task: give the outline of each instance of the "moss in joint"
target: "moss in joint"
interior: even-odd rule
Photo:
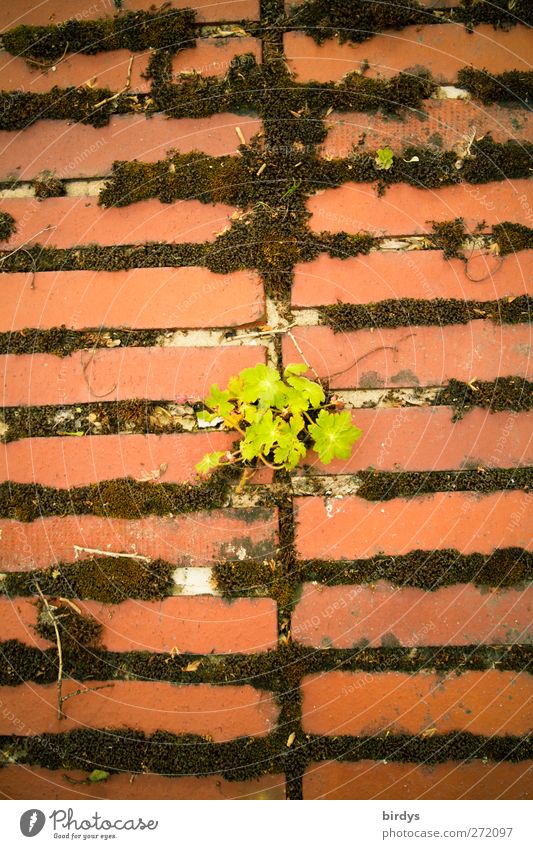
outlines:
[[[496,469],[495,468],[480,468],[451,471],[415,472],[377,472],[372,470],[359,473],[358,477],[363,481],[357,492],[357,496],[371,501],[390,500],[396,498],[409,498],[439,492],[470,492],[485,493],[503,490],[521,490],[528,492],[533,484],[533,468]]]
[[[221,774],[227,780],[244,780],[266,774],[290,771],[292,758],[300,760],[300,770],[309,762],[319,760],[365,760],[428,763],[485,759],[497,762],[530,760],[533,756],[533,740],[526,736],[485,737],[466,732],[427,736],[396,734],[374,735],[370,737],[319,737],[307,735],[287,748],[287,727],[262,738],[243,737],[226,743],[216,744],[194,735],[177,736],[166,732],[157,732],[149,737],[138,731],[128,730],[127,738],[122,729],[79,729],[62,734],[48,734],[26,737],[13,735],[0,738],[3,755],[19,764],[38,765],[51,769],[79,769],[88,771],[98,767],[110,772],[151,773],[173,776]]]
[[[453,220],[440,222],[431,221],[432,231],[431,240],[436,248],[442,250],[445,259],[458,258],[464,259],[463,246],[466,236],[466,232],[463,218],[457,218]]]
[[[499,252],[501,256],[515,253],[522,250],[533,249],[533,229],[521,224],[516,224],[509,222],[504,222],[493,227],[493,234],[496,239],[499,248]]]
[[[440,390],[433,401],[433,405],[447,405],[452,407],[454,411],[453,421],[459,420],[471,409],[479,407],[495,412],[508,410],[516,413],[530,411],[533,407],[533,383],[521,377],[515,376],[509,376],[486,382],[479,381],[469,384],[453,379],[449,381],[448,385]]]
[[[15,220],[12,215],[4,211],[0,210],[0,242],[8,241],[11,236],[16,230],[16,225]]]
[[[2,591],[9,597],[34,595],[37,580],[43,594],[54,597],[90,599],[109,604],[119,603],[129,598],[151,600],[162,599],[171,594],[173,583],[172,576],[176,565],[160,560],[155,560],[148,563],[131,557],[108,557],[104,556],[70,563],[59,563],[45,570],[17,573],[8,573],[2,583]]]
[[[106,481],[88,486],[65,490],[48,488],[40,485],[5,483],[0,484],[0,515],[29,523],[42,516],[67,515],[91,515],[132,519],[147,515],[181,514],[220,508],[226,505],[231,485],[238,475],[238,470],[228,466],[216,471],[207,481],[191,484],[143,483],[130,478]]]
[[[476,69],[472,67],[466,67],[459,70],[457,78],[459,87],[467,90],[478,100],[482,103],[488,105],[495,103],[517,103],[523,106],[530,106],[533,96],[533,72],[512,70],[497,74],[493,74],[484,69]]]
[[[475,553],[465,555],[454,549],[448,549],[431,551],[415,550],[406,555],[392,556],[379,555],[368,559],[331,561],[312,560],[299,562],[298,579],[303,582],[315,581],[327,585],[373,583],[382,580],[401,586],[415,587],[428,591],[435,591],[442,587],[465,583],[483,587],[503,587],[518,586],[529,583],[533,578],[533,553],[520,548],[495,549],[490,555]]]
[[[178,10],[168,8],[153,12],[148,11],[128,12],[119,16],[87,21],[73,19],[54,25],[40,26],[20,25],[3,33],[3,44],[5,49],[14,56],[29,57],[53,62],[67,52],[93,54],[104,51],[124,49],[135,52],[158,48],[167,49],[175,52],[195,45],[195,13],[192,9]]]
[[[515,298],[510,303],[508,298],[491,301],[466,301],[455,299],[435,299],[426,301],[407,298],[401,299],[392,299],[364,305],[339,303],[322,306],[318,308],[322,323],[331,327],[335,333],[348,332],[371,327],[390,328],[417,326],[443,326],[455,324],[466,324],[474,320],[489,319],[497,323],[513,324],[526,323],[532,320],[533,312],[533,298],[525,295]]]

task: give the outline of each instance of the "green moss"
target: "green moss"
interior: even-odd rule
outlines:
[[[10,597],[34,595],[36,580],[45,596],[86,599],[93,599],[107,604],[119,603],[129,598],[150,600],[155,599],[162,599],[170,594],[173,586],[172,576],[176,565],[159,560],[155,560],[149,563],[130,557],[108,557],[104,556],[70,563],[59,563],[47,569],[20,573],[12,572],[7,574],[2,584],[2,591]]]
[[[510,301],[508,298],[492,301],[472,301],[453,299],[435,299],[426,301],[413,299],[390,299],[375,303],[365,304],[356,304],[338,303],[318,307],[318,311],[323,324],[329,325],[335,333],[354,331],[371,327],[390,328],[417,326],[442,326],[454,324],[466,324],[474,320],[489,319],[497,323],[519,324],[531,321],[533,314],[533,299],[529,296],[520,296]]]
[[[16,225],[15,220],[12,215],[4,211],[0,210],[0,242],[8,241],[10,237],[16,230]]]
[[[379,244],[379,240],[367,233],[363,232],[356,234],[349,234],[342,232],[334,234],[323,232],[318,236],[318,240],[323,250],[327,252],[330,257],[342,259],[359,255],[368,255],[372,249]]]
[[[44,173],[32,181],[32,186],[36,197],[40,199],[47,199],[47,198],[64,196],[66,193],[65,183],[61,180],[57,178],[52,174],[48,173]]]
[[[375,34],[388,29],[401,30],[404,26],[440,24],[444,21],[463,23],[470,28],[479,23],[491,23],[496,27],[511,26],[521,22],[533,24],[533,14],[529,0],[517,0],[511,4],[508,0],[462,0],[456,8],[446,9],[444,18],[442,11],[435,11],[421,5],[415,0],[406,0],[400,4],[373,2],[348,2],[344,0],[308,0],[302,5],[294,6],[287,18],[286,28],[303,30],[319,44],[329,38],[338,37],[341,43],[348,41],[360,43],[372,38]]]
[[[372,470],[359,473],[358,477],[362,479],[362,484],[357,490],[357,496],[372,501],[388,500],[396,498],[409,498],[439,492],[466,492],[485,493],[503,490],[523,490],[527,493],[533,484],[533,468],[498,469],[480,468],[455,471],[409,472],[377,472]]]
[[[102,625],[93,618],[82,614],[69,604],[63,603],[56,604],[49,600],[48,606],[39,601],[39,613],[37,631],[42,638],[56,644],[57,638],[54,626],[54,621],[59,632],[62,651],[69,652],[79,652],[87,649],[92,650],[100,644],[101,639]]]
[[[359,43],[368,40],[377,32],[390,28],[399,29],[410,24],[425,22],[421,7],[416,0],[404,0],[400,5],[380,2],[346,2],[346,0],[310,0],[302,5],[295,6],[288,18],[291,28],[303,29],[306,33],[312,36],[318,44],[329,38],[338,37],[341,43],[348,41]]]
[[[442,250],[445,259],[458,258],[464,259],[463,246],[466,236],[464,222],[462,218],[457,218],[453,220],[440,222],[431,221],[432,229],[431,239],[436,248]]]
[[[495,549],[490,555],[475,553],[467,555],[452,549],[429,551],[415,550],[406,555],[394,556],[379,555],[368,559],[329,561],[313,560],[300,562],[298,569],[298,579],[302,581],[313,581],[327,585],[373,583],[382,580],[401,586],[415,587],[429,591],[456,584],[471,584],[484,587],[507,587],[528,584],[533,578],[533,553],[520,548]],[[219,586],[225,590],[226,583]]]
[[[94,20],[81,20],[71,19],[56,25],[40,26],[20,25],[3,33],[3,47],[13,55],[51,61],[56,60],[67,52],[93,54],[103,51],[118,50],[122,49],[137,52],[157,48],[164,48],[175,52],[195,45],[195,13],[192,9],[178,10],[166,8],[159,11],[127,12],[120,16]]]
[[[495,103],[518,103],[524,106],[530,104],[533,98],[533,71],[507,71],[500,74],[493,74],[484,69],[476,69],[472,67],[466,67],[459,70],[457,78],[459,87],[467,90],[478,100],[484,104],[489,105]]]
[[[219,508],[226,505],[231,485],[238,475],[233,467],[224,467],[210,476],[209,480],[193,484],[144,483],[128,478],[106,481],[88,486],[65,490],[48,488],[40,485],[5,483],[0,484],[0,515],[29,523],[42,516],[90,514],[105,517],[114,517],[134,519],[147,515],[174,515]]]
[[[493,234],[496,239],[501,257],[523,250],[533,249],[533,229],[520,224],[514,224],[510,222],[504,222],[493,227]]]
[[[132,399],[126,401],[93,403],[61,407],[46,405],[39,407],[10,407],[3,410],[2,417],[8,429],[3,441],[12,441],[33,436],[64,436],[69,434],[96,434],[101,435],[115,433],[178,433],[184,430],[178,419],[179,411],[172,402],[156,402],[139,399]]]
[[[287,727],[280,732],[270,734],[264,738],[243,737],[229,742],[216,744],[192,735],[177,736],[166,732],[157,732],[149,737],[138,731],[118,729],[79,729],[61,734],[46,734],[30,737],[5,736],[0,739],[4,756],[20,764],[41,766],[51,769],[91,771],[95,767],[111,772],[148,773],[176,776],[219,774],[230,780],[244,780],[270,773],[275,774],[290,769],[290,760],[301,759],[301,769],[307,763],[319,760],[369,760],[428,764],[485,759],[493,762],[530,760],[533,756],[533,739],[511,735],[486,737],[463,732],[421,737],[398,734],[375,735],[368,737],[321,737],[307,735],[287,748]]]
[[[515,412],[526,412],[533,409],[533,383],[521,377],[514,376],[498,378],[494,381],[476,381],[469,384],[453,379],[449,381],[448,385],[439,391],[432,403],[436,405],[450,405],[454,410],[454,421],[461,419],[469,410],[478,407],[484,408],[494,412],[498,412],[507,410]]]
[[[24,92],[20,91],[0,92],[0,130],[21,130],[41,119],[73,121],[91,125],[97,128],[107,124],[112,113],[123,108],[127,100],[127,96],[114,100],[109,100],[113,93],[108,89],[82,87],[78,88],[72,87],[64,89],[54,86],[49,92],[43,93]]]

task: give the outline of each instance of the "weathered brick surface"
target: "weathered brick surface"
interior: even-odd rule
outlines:
[[[520,763],[453,762],[431,766],[405,763],[361,761],[356,763],[323,762],[310,764],[304,776],[304,798],[309,799],[376,799],[393,800],[435,799],[466,800],[507,799],[530,799],[533,795],[533,761],[524,761]]]
[[[440,493],[405,499],[398,498],[382,502],[370,502],[356,496],[326,499],[305,497],[296,499],[297,549],[299,556],[305,559],[316,558],[339,560],[371,557],[380,553],[392,555],[406,554],[415,549],[425,550],[455,548],[465,554],[476,552],[488,554],[498,547],[531,547],[530,527],[533,516],[533,497],[521,491],[508,491],[482,495],[474,493]]]
[[[313,195],[308,201],[307,206],[312,215],[309,225],[314,232],[326,231],[356,233],[366,230],[376,236],[385,235],[411,235],[431,233],[431,221],[447,221],[462,216],[467,230],[473,230],[482,222],[489,226],[507,221],[531,226],[531,210],[527,200],[530,188],[528,180],[515,180],[511,182],[490,183],[479,185],[464,184],[444,187],[436,190],[420,189],[404,184],[395,184],[380,198],[375,187],[367,184],[348,184]]]
[[[309,263],[299,263],[295,268],[295,276],[292,291],[292,304],[298,307],[310,307],[338,302],[360,304],[368,304],[387,299],[410,298],[425,300],[448,298],[463,300],[488,300],[533,293],[533,251],[523,251],[502,260],[487,252],[477,251],[469,259],[468,268],[461,259],[446,260],[440,250],[403,252],[374,252],[368,255],[338,259],[323,253]]]
[[[518,590],[488,591],[468,585],[455,585],[430,592],[408,587],[398,588],[383,582],[370,586],[326,586],[306,584],[292,618],[291,634],[300,644],[317,647],[351,648],[358,645],[387,646],[400,644],[413,647],[420,646],[531,643],[533,635],[531,621],[533,610],[533,590]]]
[[[239,127],[247,142],[261,130],[261,122],[252,116],[238,116],[227,113],[220,113],[207,118],[168,119],[159,113],[148,120],[144,115],[115,115],[106,126],[98,128],[78,123],[70,124],[65,121],[45,120],[39,121],[22,131],[0,131],[0,179],[5,180],[16,178],[24,180],[32,179],[44,171],[53,172],[57,177],[67,179],[107,176],[115,160],[139,160],[153,162],[164,158],[171,149],[186,153],[197,150],[212,156],[236,154],[240,141],[234,127]]]
[[[3,687],[0,691],[4,710],[0,716],[0,733],[27,736],[46,733],[59,733],[79,728],[129,728],[151,734],[157,731],[166,731],[178,734],[191,734],[206,735],[215,742],[221,742],[243,736],[265,736],[276,723],[278,710],[271,696],[248,685],[231,687],[204,685],[182,685],[153,681],[140,682],[116,681],[103,689],[90,691],[68,699],[65,705],[66,718],[62,720],[57,719],[57,685],[22,684],[14,687]],[[77,682],[69,680],[63,683],[63,697],[81,688]],[[88,681],[84,684],[88,688],[100,687],[110,682]]]
[[[527,674],[488,670],[483,672],[452,673],[441,676],[427,672],[411,675],[396,672],[376,673],[357,673],[331,672],[305,677],[302,683],[303,701],[302,705],[303,727],[306,732],[333,736],[346,734],[360,736],[382,734],[387,731],[394,733],[421,734],[435,728],[437,733],[467,731],[474,734],[490,735],[525,734],[532,729],[531,703],[533,699],[533,677]]]
[[[88,20],[111,17],[118,13],[113,0],[94,0],[88,5],[87,0],[43,0],[37,4],[34,0],[17,0],[16,5],[4,4],[0,16],[0,32],[21,24],[41,25],[56,24],[69,19]],[[196,12],[196,20],[201,23],[223,21],[239,21],[244,18],[259,19],[259,0],[204,0],[173,0],[170,4],[175,9],[193,8]],[[149,0],[123,0],[121,8],[125,11],[149,10],[154,4]]]
[[[101,639],[103,647],[110,651],[121,652],[136,651],[205,654],[256,653],[275,648],[277,640],[277,622],[276,603],[270,599],[236,599],[231,602],[210,596],[170,597],[160,601],[129,600],[113,606],[96,602],[75,600],[76,607],[102,626]],[[38,612],[35,602],[24,599],[0,599],[0,641],[14,639],[39,648],[51,648],[51,643],[43,640],[36,635]]]
[[[34,275],[31,300],[24,297],[28,287],[28,273],[3,275],[2,294],[4,306],[0,320],[0,331],[16,331],[28,327],[51,328],[64,325],[74,330],[99,327],[162,328],[201,328],[224,327],[252,324],[264,318],[265,308],[263,287],[259,276],[251,271],[234,272],[230,275],[216,274],[202,267],[168,268],[167,267],[110,272],[81,271],[77,272],[40,272]]]
[[[388,144],[397,152],[410,145],[449,149],[474,132],[478,138],[490,133],[494,141],[505,142],[512,138],[522,141],[533,141],[533,122],[528,114],[511,110],[497,105],[480,105],[477,101],[447,100],[424,100],[423,111],[407,110],[401,121],[379,114],[370,115],[363,112],[343,113],[333,113],[327,117],[326,126],[329,131],[322,148],[322,155],[337,158],[349,157],[354,147],[374,151]]]
[[[56,562],[72,562],[78,556],[84,558],[92,556],[90,552],[76,553],[76,546],[113,552],[135,554],[152,559],[160,558],[179,565],[198,566],[211,565],[218,560],[272,558],[275,552],[277,537],[277,514],[275,510],[260,508],[242,508],[201,512],[173,517],[140,517],[134,520],[107,518],[96,516],[75,516],[43,518],[28,524],[6,519],[0,520],[2,544],[0,551],[0,565],[3,571],[28,571],[49,566]]]
[[[164,435],[117,434],[98,436],[87,436],[81,440],[70,437],[33,438],[12,442],[0,447],[0,482],[9,480],[21,483],[37,483],[46,486],[66,489],[123,477],[129,477],[139,480],[157,479],[167,483],[178,483],[194,480],[197,476],[194,465],[206,452],[230,450],[236,434],[217,432]]]
[[[512,411],[492,414],[484,409],[473,409],[463,418],[453,423],[451,409],[445,407],[357,409],[352,414],[353,422],[364,432],[347,460],[337,459],[325,467],[314,452],[308,453],[304,461],[321,474],[353,473],[368,468],[374,468],[380,471],[430,471],[487,467],[495,468],[533,465],[533,446],[531,442],[533,413],[517,414]]]
[[[366,76],[388,78],[415,67],[429,70],[436,80],[442,83],[455,83],[460,68],[469,65],[497,74],[512,69],[529,70],[529,32],[527,27],[519,25],[506,32],[496,32],[491,25],[478,25],[472,34],[462,24],[440,24],[423,27],[409,26],[400,31],[387,30],[360,44],[352,43],[339,44],[337,40],[329,39],[319,46],[310,36],[300,32],[289,32],[284,35],[284,48],[289,67],[301,82],[312,80],[323,82],[338,80],[349,73],[361,71],[364,66]]]
[[[259,65],[261,63],[262,51],[260,40],[250,37],[240,38],[210,38],[198,39],[194,48],[188,48],[177,53],[172,59],[172,69],[174,74],[195,72],[207,76],[223,77],[228,70],[232,59],[236,56],[252,53]]]
[[[36,800],[42,799],[73,800],[93,799],[186,800],[281,800],[285,798],[285,779],[283,775],[269,775],[243,782],[226,780],[221,776],[175,778],[150,774],[112,774],[106,781],[95,784],[85,783],[86,773],[70,769],[65,775],[65,770],[48,770],[37,767],[30,768],[17,765],[12,765],[0,771],[0,798]],[[77,786],[73,785],[72,780],[80,782]]]
[[[23,57],[15,57],[5,52],[0,52],[0,73],[2,80],[2,86],[5,90],[41,93],[50,91],[53,86],[63,88],[84,86],[88,84],[102,88],[108,88],[112,91],[118,91],[124,88],[128,77],[131,54],[126,50],[99,52],[93,55],[78,54],[67,55],[61,62],[47,70],[28,64]],[[134,93],[145,93],[149,91],[150,81],[145,76],[148,66],[149,54],[133,54],[133,61],[131,66],[130,91]]]
[[[122,90],[130,76],[129,91],[135,93],[149,93],[151,82],[146,76],[150,56],[148,52],[131,54],[128,50],[99,52],[93,55],[79,54],[68,54],[60,63],[44,70],[27,63],[23,57],[14,57],[5,52],[0,53],[0,72],[5,90],[31,91],[38,93],[47,92],[54,86],[61,87],[91,85],[109,89],[114,92]],[[257,39],[247,37],[240,39],[198,39],[195,46],[179,52],[173,60],[172,66],[174,74],[195,72],[208,76],[223,77],[228,70],[231,60],[237,55],[248,53],[255,55],[257,61],[261,62],[261,45]],[[131,74],[129,67],[132,56]]]
[[[2,209],[12,215],[16,222],[16,231],[3,247],[14,248],[29,244],[38,244],[60,248],[67,248],[95,243],[104,246],[123,244],[141,244],[152,241],[179,243],[211,241],[229,225],[229,218],[236,210],[224,204],[204,204],[197,200],[178,201],[171,205],[163,204],[158,200],[147,200],[122,208],[111,208],[105,209],[98,205],[98,198],[86,197],[54,197],[41,202],[33,198],[7,198],[2,203]]]
[[[201,348],[165,347],[83,350],[63,359],[51,354],[0,355],[0,377],[4,384],[1,403],[5,406],[84,403],[98,399],[117,400],[132,398],[145,398],[153,400],[171,400],[179,396],[194,400],[204,398],[213,382],[223,383],[246,366],[253,366],[265,356],[262,348],[228,347],[221,348]]]
[[[530,325],[500,325],[491,321],[475,320],[466,325],[418,326],[389,329],[376,328],[338,334],[328,327],[308,327],[295,329],[293,333],[307,360],[322,378],[327,378],[332,388],[353,388],[434,386],[445,384],[452,378],[468,382],[475,380],[493,380],[499,376],[519,375],[526,377],[533,373],[529,352],[533,332]],[[294,340],[285,337],[283,347],[285,363],[300,361]]]

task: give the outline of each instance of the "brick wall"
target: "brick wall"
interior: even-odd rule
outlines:
[[[461,18],[461,2],[422,2],[418,21],[350,35],[349,26],[302,25],[303,2],[172,2],[175,15],[192,4],[196,15],[184,43],[119,42],[125,14],[148,11],[150,2],[127,0],[118,14],[112,2],[19,2],[0,12],[0,28],[7,34],[20,24],[56,27],[66,20],[115,22],[116,34],[73,50],[61,41],[49,57],[38,47],[0,53],[1,210],[16,222],[0,246],[2,405],[0,471],[0,795],[6,798],[257,799],[531,798],[532,516],[531,274],[533,239],[527,159],[532,154],[533,128],[512,70],[531,88],[525,24],[495,29],[484,14],[469,33]],[[302,359],[346,405],[363,434],[350,459],[323,466],[314,455],[291,476],[259,472],[242,492],[220,475],[201,483],[193,466],[207,450],[228,450],[236,435],[198,426],[194,407],[211,385],[261,361],[280,367]],[[465,65],[483,72],[497,89],[491,100],[465,87]],[[386,144],[394,150],[394,169],[381,174],[373,159]],[[459,238],[451,247],[440,235],[454,219]],[[87,778],[95,767],[110,774],[96,785]],[[434,81],[419,83],[420,65]]]

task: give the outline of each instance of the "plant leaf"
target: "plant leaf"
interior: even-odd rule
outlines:
[[[230,400],[231,396],[229,390],[220,390],[217,383],[211,386],[210,394],[205,401],[206,406],[212,411],[218,415],[227,418],[234,411],[234,404]]]
[[[304,421],[301,415],[293,415],[289,422],[281,422],[278,437],[278,444],[274,452],[274,459],[277,464],[283,464],[287,470],[295,468],[302,457],[306,456],[307,450],[304,444],[298,437],[304,426]]]
[[[241,372],[243,387],[238,398],[246,403],[258,402],[260,407],[279,406],[283,403],[285,392],[283,383],[277,370],[263,364],[258,364],[257,366],[245,369]]]
[[[104,781],[109,778],[109,772],[99,769],[95,769],[89,774],[88,778],[89,782],[95,783]]]
[[[314,447],[323,463],[328,465],[336,457],[345,459],[350,456],[353,444],[362,435],[362,431],[352,424],[350,411],[331,413],[325,410],[321,410],[315,423],[309,427],[309,432],[315,443]]]
[[[219,451],[205,454],[201,461],[198,462],[195,467],[198,472],[203,475],[207,475],[211,471],[219,466],[221,460],[225,453]]]

